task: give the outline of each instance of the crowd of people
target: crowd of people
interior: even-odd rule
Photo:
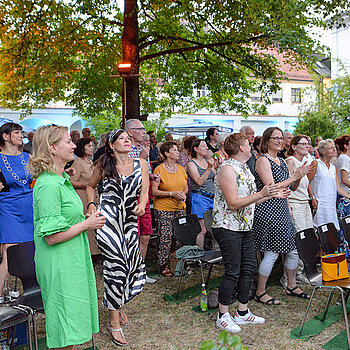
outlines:
[[[6,122],[0,129],[0,237],[2,260],[0,267],[0,299],[8,276],[6,250],[11,245],[34,240],[36,272],[41,289],[46,319],[47,345],[51,348],[72,348],[91,339],[91,334],[99,332],[97,294],[93,263],[103,263],[104,290],[103,305],[109,312],[108,330],[114,343],[122,347],[128,344],[122,327],[130,322],[122,306],[141,293],[145,283],[156,283],[147,274],[144,263],[151,234],[155,231],[159,237],[158,262],[161,273],[166,279],[173,276],[169,263],[170,255],[181,246],[174,236],[171,219],[189,214],[196,214],[202,227],[196,242],[198,246],[206,249],[210,244],[202,213],[213,210],[213,237],[219,245],[223,258],[224,276],[219,289],[219,310],[216,325],[233,333],[240,332],[240,325],[265,323],[264,318],[254,315],[247,306],[255,275],[257,279],[255,300],[266,305],[280,305],[281,301],[267,293],[266,286],[273,267],[280,254],[285,254],[284,271],[281,282],[287,296],[308,299],[309,295],[297,284],[307,282],[296,248],[295,232],[331,222],[339,229],[338,216],[350,214],[350,135],[343,135],[335,140],[318,138],[317,147],[313,148],[307,135],[293,135],[276,127],[268,127],[261,136],[255,137],[254,129],[246,125],[238,133],[222,134],[215,128],[208,129],[205,140],[190,135],[175,141],[170,133],[159,143],[153,130],[147,132],[139,119],[131,119],[126,122],[125,129],[117,129],[100,135],[98,144],[88,127],[82,130],[82,136],[76,129],[69,134],[67,128],[54,125],[41,127],[29,136],[29,141],[24,147],[21,125]],[[234,295],[238,299],[237,311],[233,317],[229,314],[229,306]],[[258,266],[256,257],[257,253],[262,257]]]

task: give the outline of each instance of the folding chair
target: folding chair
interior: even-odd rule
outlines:
[[[346,301],[350,287],[350,280],[346,279],[329,282],[322,282],[322,273],[318,271],[317,264],[317,259],[320,248],[320,243],[316,236],[313,227],[296,233],[296,243],[299,256],[304,264],[306,275],[312,286],[314,287],[302,322],[300,327],[299,336],[300,338],[309,310],[317,289],[328,289],[330,292],[322,319],[323,322],[325,319],[335,290],[339,290],[341,293],[341,298],[345,322],[346,331],[349,349],[350,349],[350,338],[348,316],[347,318]]]
[[[219,247],[218,243],[213,236],[212,229],[212,210],[208,211],[203,212],[203,215],[205,227],[210,234],[212,238],[213,245],[213,249],[212,250],[216,251],[220,251],[220,247]]]
[[[33,330],[35,349],[38,349],[37,338],[37,332],[35,318],[34,314],[38,312],[43,313],[44,311],[41,295],[41,290],[36,278],[34,258],[35,249],[34,241],[23,243],[17,245],[11,246],[7,249],[8,268],[9,274],[19,278],[21,280],[23,288],[23,295],[10,304],[27,310],[31,316],[31,321],[33,326]]]
[[[339,246],[341,242],[340,236],[334,224],[335,223],[328,223],[318,227],[317,231],[320,239],[321,246],[325,254],[331,254],[338,250]]]
[[[344,236],[347,242],[350,243],[350,214],[349,216],[343,217],[341,220],[341,225],[343,229]]]
[[[196,239],[197,235],[201,232],[201,227],[198,218],[194,213],[189,215],[175,218],[172,219],[172,224],[175,236],[180,242],[183,246],[190,245],[196,245]],[[202,264],[205,263],[209,264],[209,268],[205,284],[207,288],[210,277],[212,270],[213,265],[218,263],[222,261],[221,251],[215,251],[211,250],[205,252],[204,256],[197,258],[185,259],[180,274],[177,291],[179,291],[182,279],[182,276],[185,265],[188,261],[195,262],[199,262],[200,265],[202,280],[204,284],[204,279],[203,268]]]
[[[25,322],[27,322],[27,333],[28,345],[30,350],[32,349],[31,334],[29,324],[29,313],[25,310],[19,307],[5,306],[0,307],[0,331],[8,329],[6,345],[11,349],[13,349],[15,336],[16,326]]]

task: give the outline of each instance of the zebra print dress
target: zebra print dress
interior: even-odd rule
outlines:
[[[139,159],[134,158],[134,172],[129,176],[125,176],[121,175],[121,183],[117,186],[113,181],[109,181],[105,178],[102,185],[103,189],[100,203],[100,211],[106,218],[106,224],[100,229],[96,231],[96,239],[99,248],[104,257],[104,283],[105,289],[104,294],[103,305],[111,310],[117,310],[141,292],[144,286],[146,273],[144,263],[139,250],[137,216],[131,211],[137,205],[142,183],[141,167]]]

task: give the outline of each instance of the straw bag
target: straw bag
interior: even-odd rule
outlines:
[[[344,253],[338,254],[332,254],[321,257],[322,276],[322,280],[327,282],[330,281],[338,280],[342,279],[349,278],[349,274],[348,269],[346,257]]]

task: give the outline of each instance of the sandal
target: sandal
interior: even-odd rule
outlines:
[[[304,299],[308,299],[311,297],[308,294],[303,292],[299,293],[296,293],[293,291],[300,287],[296,286],[298,287],[296,287],[292,289],[291,289],[287,287],[286,290],[286,294],[287,296],[296,297]]]
[[[278,300],[274,298],[270,298],[270,299],[266,301],[262,301],[261,298],[267,294],[266,292],[260,295],[255,294],[255,296],[254,298],[256,302],[258,302],[268,305],[279,305],[281,304]]]
[[[168,267],[166,267],[161,271],[163,272],[161,272],[163,276],[171,277],[173,275],[171,271],[170,271]]]
[[[112,328],[110,324],[107,324],[107,329],[111,335],[112,339],[112,340],[116,345],[121,346],[123,347],[128,345],[128,343],[123,343],[114,338],[112,332],[120,332],[121,335],[126,341],[122,328],[117,328],[119,329]]]
[[[129,322],[127,316],[124,311],[120,308],[119,311],[121,322],[123,326],[125,326],[129,325]]]

